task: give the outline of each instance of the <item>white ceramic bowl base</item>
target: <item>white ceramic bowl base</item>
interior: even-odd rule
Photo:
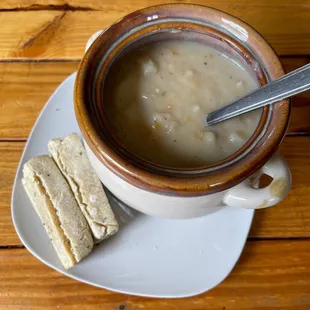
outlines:
[[[120,231],[113,237],[97,246],[89,256],[72,269],[66,270],[61,265],[44,229],[25,192],[21,183],[23,164],[32,157],[41,154],[48,154],[47,144],[50,139],[58,137],[63,137],[72,132],[79,132],[74,113],[73,104],[73,93],[75,73],[62,83],[48,101],[37,121],[26,145],[16,176],[12,197],[12,215],[15,228],[22,242],[33,255],[52,268],[70,277],[92,285],[124,293],[143,296],[176,298],[196,295],[211,289],[225,279],[236,263],[243,249],[255,211],[241,208],[221,208],[217,211],[201,218],[182,220],[161,219],[144,215],[126,206],[109,194],[109,199],[121,226]]]

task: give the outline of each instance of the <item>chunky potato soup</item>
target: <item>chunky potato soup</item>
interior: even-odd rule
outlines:
[[[214,163],[232,154],[245,144],[255,131],[261,115],[261,110],[255,111],[205,129],[204,120],[208,113],[226,104],[258,87],[258,83],[248,71],[235,61],[214,49],[198,43],[183,41],[172,41],[151,44],[142,49],[129,52],[116,61],[113,65],[108,75],[104,92],[107,117],[117,137],[128,149],[141,157],[158,164],[173,167],[195,167]]]

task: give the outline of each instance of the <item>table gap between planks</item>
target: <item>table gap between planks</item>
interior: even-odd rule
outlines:
[[[236,267],[224,282],[209,292],[192,298],[176,300],[161,300],[123,295],[92,287],[65,277],[42,264],[23,247],[14,230],[10,214],[10,197],[15,172],[24,146],[32,126],[44,104],[57,86],[70,74],[76,70],[83,53],[85,42],[92,33],[106,27],[126,14],[137,9],[171,1],[143,0],[66,0],[2,0],[0,4],[0,213],[0,309],[81,309],[186,309],[310,309],[310,211],[308,198],[310,193],[310,92],[300,95],[293,99],[292,117],[287,136],[279,149],[292,169],[293,187],[287,199],[274,208],[257,211],[246,247]],[[198,0],[194,1],[181,1],[207,5],[225,11],[242,19],[254,27],[267,39],[278,54],[287,72],[308,63],[310,55],[310,1],[272,0]]]

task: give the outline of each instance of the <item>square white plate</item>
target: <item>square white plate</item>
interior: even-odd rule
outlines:
[[[21,183],[22,173],[22,167],[25,162],[36,155],[48,153],[47,144],[50,139],[57,137],[63,137],[72,132],[80,132],[75,119],[73,104],[73,93],[75,74],[73,74],[60,85],[48,101],[37,121],[28,140],[17,171],[12,197],[12,215],[15,228],[22,242],[33,255],[52,268],[70,277],[89,284],[119,292],[142,296],[179,298],[196,295],[211,289],[225,279],[236,263],[243,249],[252,221],[254,211],[245,209],[221,208],[217,211],[201,218],[186,220],[176,220],[155,218],[140,213],[123,204],[109,193],[108,196],[121,226],[120,231],[113,237],[97,246],[88,257],[70,270],[64,270],[50,242],[46,233],[25,192]]]

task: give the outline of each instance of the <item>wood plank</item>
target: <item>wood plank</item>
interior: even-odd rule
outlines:
[[[40,14],[36,11],[15,11],[10,12],[0,12],[0,23],[7,26],[2,28],[0,35],[0,59],[71,59],[80,59],[84,52],[85,44],[90,35],[98,30],[106,27],[120,17],[120,13],[111,11],[107,14],[99,12],[67,11],[40,11]]]
[[[59,84],[70,74],[76,70],[78,66],[78,62],[69,62],[63,63],[0,63],[0,139],[27,138],[34,123],[43,106]]]
[[[1,263],[0,269],[1,306],[5,309],[81,309],[81,303],[84,309],[123,309],[127,310],[142,309],[154,310],[163,309],[204,309],[215,310],[278,309],[305,310],[310,308],[310,296],[309,292],[310,286],[310,240],[303,241],[270,241],[248,242],[242,255],[237,265],[227,279],[218,286],[209,292],[198,296],[184,299],[166,299],[144,298],[120,294],[97,288],[75,281],[45,266],[24,249],[10,249],[0,250]]]
[[[293,180],[293,184],[292,189],[289,195],[285,200],[275,207],[257,211],[254,220],[250,234],[250,238],[299,238],[310,237],[310,212],[309,203],[310,181],[308,176],[310,171],[310,149],[308,146],[310,143],[310,137],[287,137],[284,141],[280,148],[280,152],[284,155],[291,169]],[[0,142],[0,210],[1,214],[0,221],[0,246],[7,245],[19,245],[21,244],[14,230],[11,220],[10,210],[11,190],[16,170],[24,144],[23,142]]]
[[[52,63],[46,62],[14,63],[0,63],[0,140],[19,139],[26,139],[37,117],[43,106],[58,85],[70,74],[76,70],[78,66],[78,62],[60,62]],[[294,98],[291,122],[289,129],[289,133],[310,132],[310,92],[307,92]],[[309,62],[309,58],[282,58],[283,64],[287,71],[290,71]]]
[[[85,44],[90,35],[96,31],[106,27],[130,12],[143,7],[171,1],[151,0],[125,1],[121,0],[109,1],[56,1],[48,2],[55,5],[62,5],[66,8],[76,6],[81,10],[71,11],[47,10],[39,11],[4,11],[0,12],[0,21],[3,26],[0,33],[0,59],[21,58],[78,59],[82,57]],[[310,1],[275,0],[271,2],[267,0],[253,1],[240,0],[236,1],[230,0],[219,1],[215,0],[193,0],[188,2],[198,3],[208,5],[230,13],[246,21],[260,32],[271,44],[280,55],[303,55],[310,54],[310,30],[308,23],[310,16]],[[46,9],[46,1],[26,1],[20,3],[16,1],[1,1],[1,7],[9,9],[16,8],[41,8],[33,4],[37,3]],[[101,11],[92,10],[84,12],[83,8],[100,9]]]
[[[145,7],[165,3],[171,3],[171,0],[132,0],[128,1],[120,0],[114,0],[113,2],[104,0],[88,1],[90,0],[12,0],[1,0],[0,9],[5,10],[16,10],[20,9],[27,10],[50,9],[62,9],[85,10],[107,10],[107,8],[115,10],[130,10],[128,9],[136,10]],[[271,2],[264,0],[240,0],[236,1],[230,0],[222,0],[218,3],[220,1],[210,0],[180,0],[174,2],[193,3],[215,7],[219,9],[224,8],[237,9],[246,5],[255,7],[266,6],[279,7],[280,5],[294,7],[298,6],[305,7],[310,4],[308,0],[298,0],[293,3],[288,0],[283,1],[279,0],[274,0]]]
[[[289,128],[288,133],[310,133],[310,91],[306,92],[298,95],[292,98],[292,108],[291,119]],[[310,57],[293,58],[287,57],[282,57],[281,60],[285,70],[287,73],[292,71],[306,64],[310,63]]]
[[[1,142],[0,145],[0,212],[1,216],[0,223],[0,246],[13,245],[21,245],[21,242],[18,237],[16,233],[12,222],[11,213],[11,196],[12,188],[18,163],[24,147],[24,143],[18,143],[20,142],[13,143],[5,142]]]

